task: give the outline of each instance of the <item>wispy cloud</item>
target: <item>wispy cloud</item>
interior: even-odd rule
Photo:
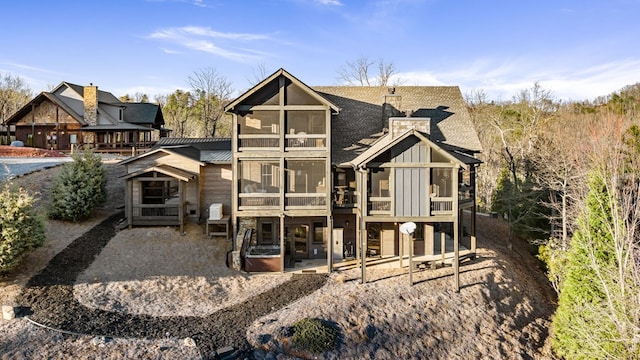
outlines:
[[[2,62],[0,65],[4,65],[10,67],[36,72],[51,74],[57,74],[56,72],[48,69],[37,67],[36,67],[29,65],[10,62]]]
[[[259,41],[272,40],[268,35],[261,34],[222,32],[214,30],[208,27],[190,26],[178,27],[162,29],[154,32],[147,36],[147,38],[172,44],[174,46],[181,46],[188,49],[207,53],[240,62],[254,62],[268,56],[268,54],[248,47],[247,43]],[[174,49],[172,53],[178,53]]]
[[[451,68],[442,71],[432,70],[405,72],[396,74],[391,81],[399,81],[405,85],[459,85],[464,93],[481,89],[491,100],[509,100],[523,90],[531,88],[535,82],[539,82],[544,88],[552,92],[558,100],[592,100],[600,96],[605,96],[624,87],[633,83],[640,72],[640,59],[630,59],[593,65],[580,68],[565,66],[559,64],[552,67],[549,62],[538,59],[533,60],[515,59],[496,61],[489,59],[484,59],[473,62],[456,64]]]
[[[172,2],[185,3],[199,7],[204,7],[202,8],[209,7],[209,5],[203,0],[146,0],[144,1],[150,2],[154,2],[158,3],[165,2]]]
[[[165,48],[161,48],[162,51],[167,54],[173,54],[173,55],[177,54],[181,54],[182,52],[175,50]]]
[[[341,1],[337,0],[316,0],[316,2],[322,5],[335,6],[342,6],[343,4]]]

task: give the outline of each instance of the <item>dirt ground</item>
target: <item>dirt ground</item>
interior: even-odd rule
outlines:
[[[338,359],[504,358],[511,359],[551,358],[548,342],[548,328],[554,308],[554,296],[526,243],[515,240],[513,250],[507,249],[505,225],[498,219],[479,217],[478,258],[461,266],[461,292],[454,292],[450,267],[414,273],[415,285],[409,287],[407,269],[368,269],[368,283],[360,284],[359,270],[342,271],[328,276],[250,275],[225,269],[222,256],[228,248],[227,241],[204,238],[201,226],[190,224],[184,236],[171,227],[137,228],[115,232],[123,199],[122,169],[112,162],[107,164],[109,199],[90,219],[78,224],[47,221],[48,237],[44,246],[31,253],[15,271],[0,281],[0,305],[31,306],[31,315],[0,323],[0,354],[11,359],[49,358],[169,358],[196,359],[213,357],[214,351],[225,344],[247,349],[241,357],[261,359],[317,358]],[[336,325],[341,332],[341,342],[335,350],[322,354],[307,354],[292,346],[288,327],[299,319],[310,316],[322,318]],[[47,190],[58,168],[45,170],[13,180],[39,196],[38,207],[45,207]],[[28,318],[68,331],[63,333],[35,326]],[[38,303],[43,298],[58,300]]]
[[[53,150],[42,149],[38,148],[26,147],[17,147],[4,145],[0,145],[0,157],[62,157],[67,156],[60,152]]]

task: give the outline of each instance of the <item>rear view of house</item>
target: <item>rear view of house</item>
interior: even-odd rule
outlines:
[[[334,261],[352,257],[404,257],[410,247],[426,261],[439,254],[459,252],[462,241],[464,255],[473,257],[475,252],[475,173],[479,162],[474,156],[481,148],[459,89],[455,87],[309,87],[284,70],[280,69],[229,104],[224,109],[233,116],[232,159],[232,220],[237,234],[235,248],[244,254],[248,271],[283,271],[297,260],[325,258],[330,270]],[[412,245],[399,233],[399,226],[405,222],[415,222],[417,226]],[[468,209],[470,227],[465,230],[461,224]],[[242,244],[247,242],[251,245],[243,249]]]

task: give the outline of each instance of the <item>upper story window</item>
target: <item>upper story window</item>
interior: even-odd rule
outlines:
[[[121,123],[124,119],[124,110],[125,109],[121,108],[119,110],[119,117],[118,119]]]
[[[301,111],[286,111],[287,134],[326,134],[326,112],[321,110],[305,110]]]
[[[259,110],[250,112],[244,115],[239,115],[238,118],[239,128],[240,134],[279,134],[279,111],[271,111]]]
[[[285,100],[287,105],[319,105],[321,104],[318,100],[288,79],[286,79],[285,84]]]

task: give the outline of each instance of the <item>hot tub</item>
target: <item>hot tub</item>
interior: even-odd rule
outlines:
[[[250,272],[277,272],[282,271],[282,264],[280,250],[280,245],[257,245],[249,247],[245,256],[245,271]]]

